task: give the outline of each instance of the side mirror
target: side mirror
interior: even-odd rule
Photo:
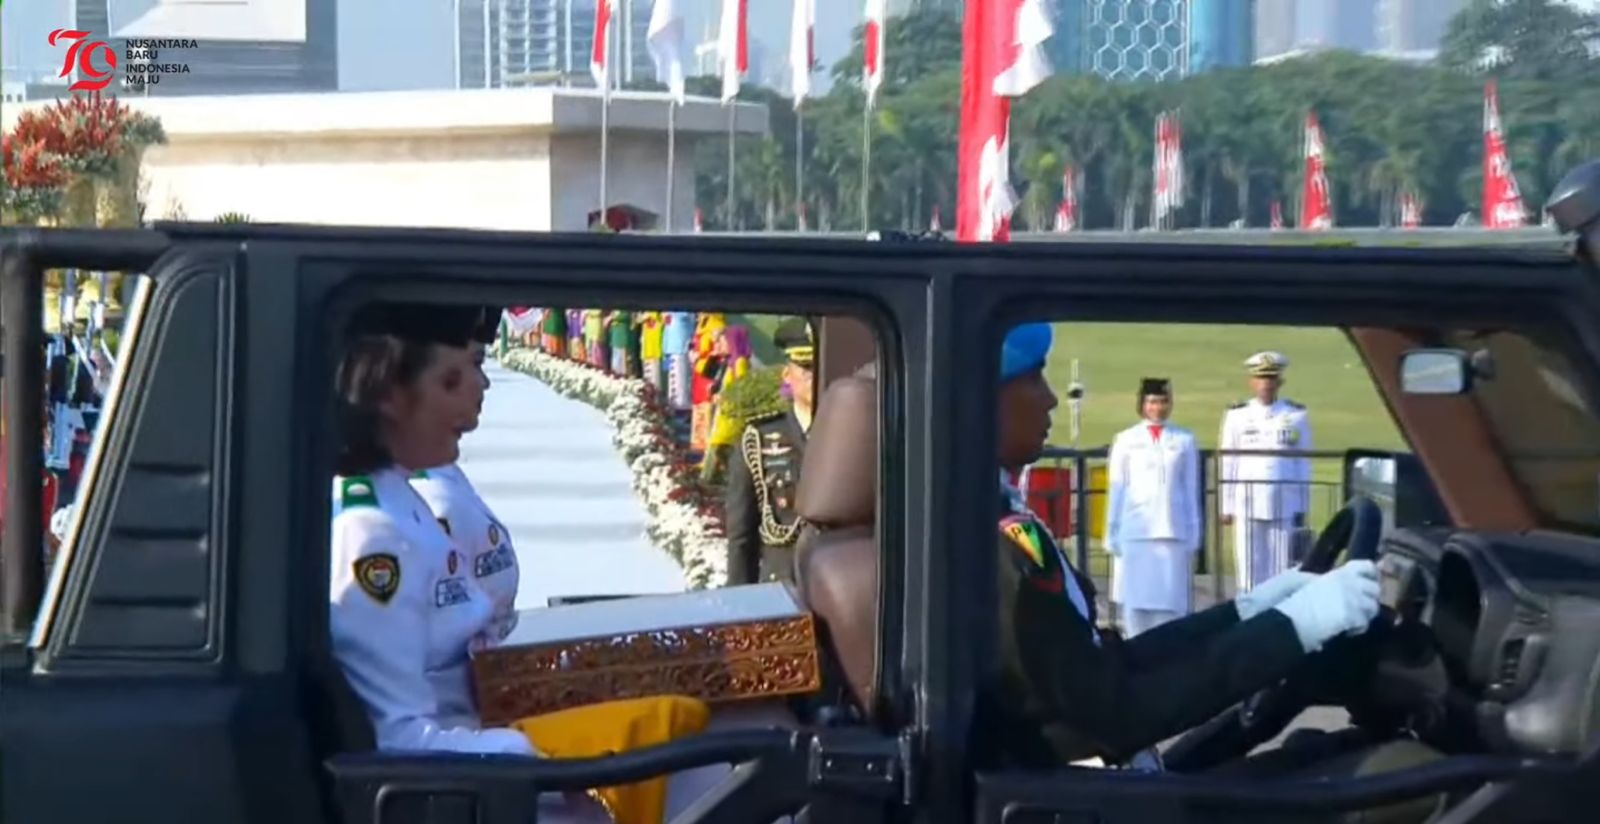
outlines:
[[[1402,356],[1400,368],[1401,390],[1408,395],[1461,395],[1470,391],[1475,370],[1471,357],[1468,353],[1455,349],[1419,349],[1408,351]]]
[[[1544,207],[1562,232],[1578,234],[1581,245],[1586,246],[1593,265],[1600,265],[1600,161],[1591,161],[1573,170],[1557,184]]]

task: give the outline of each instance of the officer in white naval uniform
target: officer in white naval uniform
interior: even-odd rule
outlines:
[[[457,463],[416,472],[411,479],[412,486],[424,500],[456,549],[467,561],[470,574],[493,602],[489,641],[503,640],[516,625],[517,615],[515,605],[520,579],[518,559],[509,533],[482,499]],[[484,391],[492,385],[482,370],[487,344],[492,341],[497,329],[485,322],[470,345]]]
[[[1307,408],[1278,395],[1289,360],[1279,352],[1263,351],[1245,360],[1253,397],[1230,408],[1224,416],[1221,433],[1218,487],[1223,524],[1233,526],[1236,583],[1241,593],[1290,567],[1295,535],[1304,524],[1309,505],[1310,462],[1307,458],[1248,453],[1311,450],[1313,441]]]
[[[1173,404],[1170,380],[1146,378],[1142,381],[1136,403],[1142,421],[1118,434],[1110,449],[1106,545],[1113,557],[1111,600],[1120,606],[1127,638],[1191,612],[1192,555],[1200,546],[1202,534],[1199,452],[1192,432],[1167,422]]]

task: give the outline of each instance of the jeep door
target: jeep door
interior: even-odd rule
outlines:
[[[1431,437],[1421,429],[1429,399],[1406,399],[1398,389],[1399,336],[1391,332],[1459,321],[1468,326],[1535,329],[1562,341],[1563,352],[1584,362],[1579,371],[1592,382],[1600,356],[1600,290],[1595,277],[1557,250],[1447,248],[1413,249],[1257,247],[1170,243],[1111,244],[1077,243],[962,250],[939,262],[940,284],[932,310],[940,337],[965,343],[949,358],[953,368],[936,372],[930,392],[949,403],[940,427],[963,434],[943,457],[949,483],[932,490],[934,504],[953,516],[931,539],[927,598],[941,617],[930,633],[952,638],[946,697],[963,721],[943,734],[958,742],[983,732],[971,711],[979,684],[1000,665],[987,653],[968,658],[960,650],[994,650],[994,592],[971,582],[995,580],[994,554],[962,551],[967,546],[993,546],[995,516],[993,501],[995,352],[1004,329],[1024,319],[1079,323],[1296,325],[1346,329],[1388,402],[1400,410],[1397,421],[1437,483],[1456,528],[1469,532],[1533,526],[1516,483],[1504,474],[1472,474],[1500,459],[1441,429]],[[1016,824],[1039,822],[1150,822],[1282,817],[1356,810],[1445,790],[1460,790],[1471,797],[1450,821],[1498,820],[1513,809],[1525,820],[1559,820],[1600,776],[1596,752],[1570,754],[1554,764],[1536,764],[1514,749],[1455,756],[1416,769],[1332,780],[1280,778],[1249,780],[1083,768],[1028,772],[975,761],[971,749],[953,748],[923,766],[923,785],[939,820]],[[1057,336],[1056,358],[1073,357],[1074,339]],[[1132,393],[1131,384],[1110,386],[1114,405]],[[1163,375],[1164,362],[1154,357],[1139,366]],[[956,794],[963,777],[975,792],[969,799]],[[1581,397],[1597,388],[1591,383],[1572,388]],[[1315,380],[1303,363],[1297,380]],[[1272,346],[1264,341],[1236,356]],[[951,393],[951,381],[972,391]]]

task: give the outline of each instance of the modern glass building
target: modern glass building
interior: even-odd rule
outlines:
[[[1188,74],[1198,74],[1215,68],[1245,66],[1250,65],[1254,58],[1255,0],[1191,0],[1189,12],[1189,49]]]

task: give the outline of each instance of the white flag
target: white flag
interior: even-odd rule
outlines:
[[[723,0],[718,52],[722,75],[722,102],[727,103],[737,98],[743,76],[748,68],[747,15],[747,0]]]
[[[811,87],[811,75],[815,62],[814,40],[815,0],[794,0],[790,48],[791,94],[797,109],[805,97],[809,95]]]
[[[647,34],[647,47],[654,61],[657,80],[666,85],[674,100],[680,105],[685,102],[684,39],[684,21],[679,0],[655,0]]]

